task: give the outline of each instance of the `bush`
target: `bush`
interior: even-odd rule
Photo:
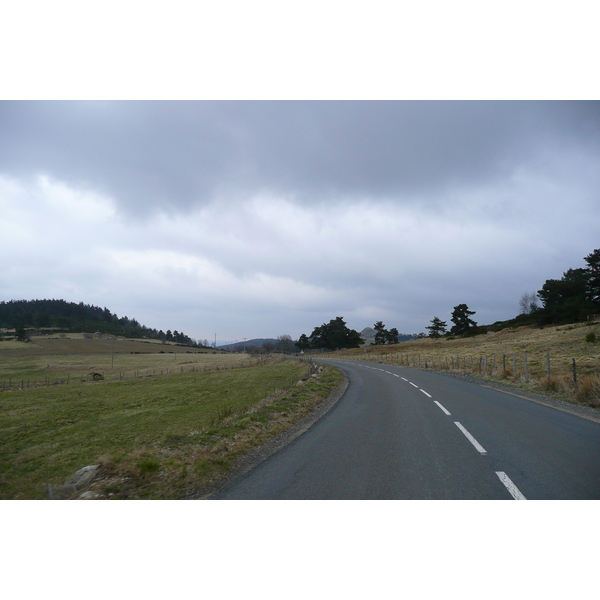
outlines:
[[[586,335],[586,339],[585,337],[587,343],[596,343],[597,340],[595,332],[590,332]]]
[[[596,376],[585,376],[582,377],[578,387],[577,396],[578,400],[582,401],[592,406],[600,407],[600,378]]]
[[[148,457],[146,457],[141,459],[137,462],[137,466],[142,473],[154,472],[158,470],[161,464],[155,459]]]

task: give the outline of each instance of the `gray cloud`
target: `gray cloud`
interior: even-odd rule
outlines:
[[[0,107],[0,271],[1,299],[52,297],[89,302],[136,318],[150,327],[180,329],[195,338],[231,339],[309,333],[314,326],[342,314],[358,330],[379,320],[404,332],[421,332],[435,314],[447,321],[453,306],[464,302],[474,309],[481,324],[515,316],[521,293],[538,290],[546,279],[583,264],[583,257],[597,247],[600,218],[600,103],[587,102],[1,102]]]
[[[565,150],[576,146],[598,157],[600,146],[600,104],[593,102],[321,102],[203,102],[5,102],[0,105],[0,131],[4,140],[0,148],[2,170],[23,175],[42,172],[110,194],[127,213],[140,214],[157,209],[169,211],[184,210],[209,202],[246,198],[262,191],[291,196],[304,203],[367,197],[425,201],[442,191],[506,179],[519,165],[533,162],[548,146]]]

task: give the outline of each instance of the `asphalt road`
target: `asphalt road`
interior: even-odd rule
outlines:
[[[347,391],[334,408],[305,433],[232,485],[220,495],[222,499],[600,499],[600,423],[496,390],[426,371],[374,363],[326,360],[344,370],[350,380]]]

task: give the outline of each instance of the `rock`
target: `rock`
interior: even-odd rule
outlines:
[[[90,484],[100,467],[100,465],[89,465],[79,470],[65,482],[64,488],[72,487],[76,490],[83,488]]]
[[[82,493],[79,497],[79,499],[89,500],[90,499],[96,499],[100,497],[100,494],[97,493],[92,491],[87,491]]]

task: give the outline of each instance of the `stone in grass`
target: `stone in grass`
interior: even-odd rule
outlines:
[[[59,487],[56,491],[59,498],[65,498],[70,496],[80,489],[84,488],[90,484],[96,475],[101,465],[89,465],[79,470],[66,481],[64,485]]]
[[[79,499],[84,499],[84,500],[101,498],[101,496],[99,493],[90,490],[83,492],[79,497]]]
[[[65,486],[73,486],[77,490],[85,487],[91,483],[101,465],[90,465],[80,469],[72,476],[65,482]]]

